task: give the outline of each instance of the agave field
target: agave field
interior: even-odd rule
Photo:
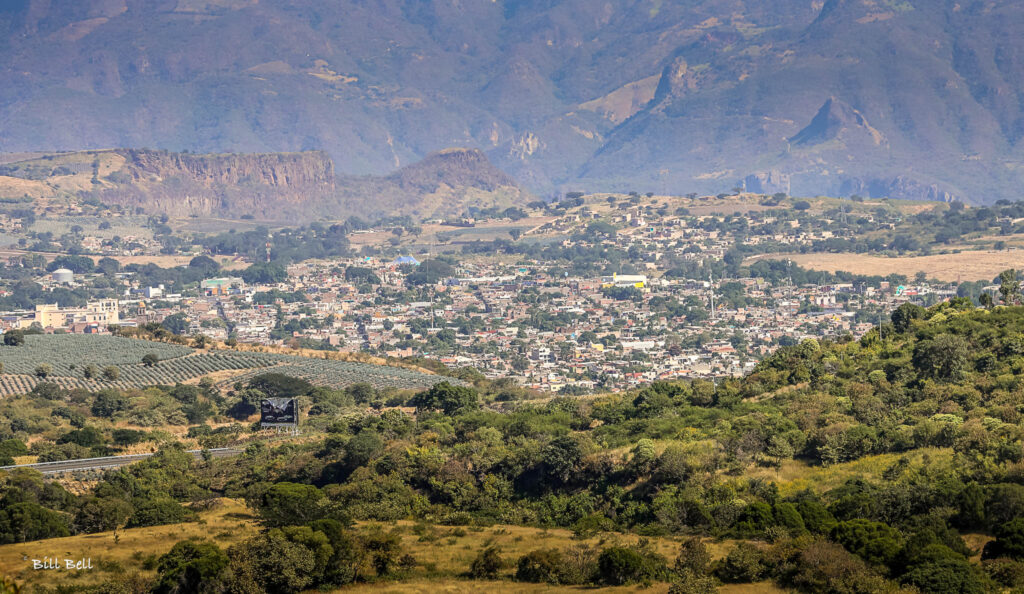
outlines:
[[[94,390],[110,387],[124,389],[160,385],[171,385],[223,371],[239,371],[220,381],[222,385],[247,380],[262,373],[274,372],[302,378],[318,386],[340,388],[357,383],[368,383],[378,389],[391,388],[426,388],[446,378],[405,369],[352,362],[310,358],[271,353],[197,350],[183,346],[105,335],[64,335],[28,335],[24,345],[15,347],[0,346],[0,360],[3,364],[3,372],[0,376],[0,396],[27,393],[42,381],[52,382],[66,389],[79,388]],[[91,365],[101,370],[112,365],[119,370],[117,381],[85,377],[85,371]],[[35,371],[42,364],[50,365],[50,372],[45,379],[36,376]],[[152,366],[143,365],[142,358],[151,353],[159,360]]]

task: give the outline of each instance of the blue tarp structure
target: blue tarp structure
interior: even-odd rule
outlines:
[[[412,256],[400,256],[391,262],[392,265],[397,265],[410,264],[415,266],[419,266],[420,262]]]

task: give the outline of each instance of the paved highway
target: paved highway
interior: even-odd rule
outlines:
[[[152,453],[115,456],[70,460],[8,466],[1,466],[0,470],[10,470],[22,468],[28,468],[37,470],[43,474],[54,474],[67,472],[113,468],[119,467],[143,460],[153,455]],[[243,450],[231,448],[217,448],[208,450],[214,458],[238,455]],[[203,450],[189,450],[197,458],[201,458]]]

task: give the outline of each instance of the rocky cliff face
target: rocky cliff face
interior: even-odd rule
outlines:
[[[318,204],[335,190],[334,168],[331,159],[323,152],[313,152],[272,154],[234,154],[200,155],[159,151],[125,149],[113,151],[125,158],[122,168],[104,179],[113,186],[96,191],[103,202],[143,208],[148,212],[159,212],[174,216],[208,215],[234,217],[246,214],[271,219],[319,210]]]
[[[521,190],[514,179],[493,165],[480,150],[453,148],[433,153],[423,160],[399,169],[388,176],[337,176],[331,158],[324,152],[245,154],[197,154],[150,150],[122,149],[35,155],[0,166],[0,175],[11,182],[0,186],[0,194],[14,184],[33,184],[49,191],[43,196],[73,200],[85,198],[174,217],[210,216],[237,219],[246,214],[265,220],[293,223],[325,218],[343,219],[354,215],[371,219],[392,215],[410,215],[424,218],[462,214],[470,206],[516,206],[531,200],[531,196]]]
[[[127,168],[137,183],[144,183],[154,177],[163,178],[185,174],[189,179],[205,186],[214,187],[218,185],[263,185],[285,190],[333,189],[334,185],[334,164],[326,153],[315,151],[295,153],[202,155],[130,149],[116,152],[125,156]]]

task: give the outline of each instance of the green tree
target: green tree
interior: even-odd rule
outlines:
[[[183,335],[187,333],[189,328],[188,319],[184,313],[177,313],[169,316],[165,317],[161,323],[161,326],[169,332],[176,335]]]
[[[785,527],[793,537],[807,532],[802,516],[794,504],[786,502],[780,502],[775,504],[774,509],[774,513],[776,524]]]
[[[332,551],[332,555],[327,564],[324,574],[324,583],[338,585],[344,585],[354,582],[359,576],[360,569],[365,559],[366,551],[360,539],[353,533],[345,528],[337,519],[320,519],[309,524],[312,529],[325,535],[329,541]]]
[[[264,522],[270,526],[281,526],[305,524],[322,517],[322,507],[325,497],[317,487],[310,485],[287,482],[279,482],[268,487],[256,500],[254,505]]]
[[[240,592],[272,592],[286,594],[298,592],[311,586],[315,575],[316,561],[315,554],[304,546],[290,541],[280,529],[272,529],[266,533],[248,540],[228,550],[232,575],[231,591]]]
[[[689,570],[683,570],[669,588],[668,594],[716,594],[719,590],[719,584],[713,576],[697,574]]]
[[[225,592],[227,588],[229,559],[226,553],[214,543],[189,540],[176,543],[167,553],[160,557],[157,569],[157,581],[153,588],[153,593],[162,594],[208,593],[212,594]]]
[[[727,555],[718,568],[718,574],[723,581],[730,582],[748,583],[760,580],[766,570],[763,553],[753,544],[746,542],[739,542]]]
[[[857,555],[870,563],[882,565],[889,565],[899,552],[903,544],[900,534],[894,529],[884,523],[861,519],[843,521],[835,525],[831,532],[832,539],[842,545],[849,551]]]
[[[977,569],[969,563],[967,559],[945,546],[938,544],[933,544],[926,547],[915,556],[907,572],[901,577],[902,581],[915,587],[920,591],[937,594],[981,594],[990,591],[980,577]]]
[[[344,449],[345,453],[344,462],[347,468],[351,471],[368,464],[380,454],[384,449],[385,444],[378,433],[372,430],[367,429],[360,432],[348,441],[345,445]]]
[[[445,381],[436,384],[429,389],[414,395],[408,404],[415,407],[420,411],[434,411],[439,410],[448,415],[452,415],[477,408],[479,403],[479,397],[476,390],[468,387],[454,385]]]
[[[91,411],[95,416],[103,418],[110,418],[120,412],[127,410],[129,405],[128,399],[123,394],[116,390],[112,389],[105,389],[96,393],[91,407]]]
[[[681,574],[685,571],[689,571],[696,575],[706,575],[710,569],[711,557],[707,547],[699,537],[689,537],[682,542],[680,548],[680,552],[675,561],[674,568],[676,572]]]
[[[897,308],[891,315],[891,319],[894,329],[900,333],[904,333],[909,330],[914,320],[921,319],[924,315],[926,310],[922,307],[911,303],[904,303]]]
[[[154,353],[148,353],[142,357],[142,362],[144,366],[148,367],[152,367],[156,365],[159,361],[159,357]]]
[[[657,458],[654,441],[647,438],[639,439],[631,452],[630,464],[635,472],[639,475],[645,475],[650,473],[654,468]]]
[[[999,292],[1001,296],[1003,303],[1008,305],[1019,303],[1021,294],[1020,287],[1020,283],[1016,270],[1012,269],[1001,272],[998,278],[1000,282]]]
[[[62,514],[43,507],[37,503],[26,501],[4,506],[0,511],[0,544],[21,543],[47,538],[63,537],[70,534],[67,518]]]
[[[545,550],[536,550],[520,557],[517,563],[516,580],[525,582],[559,584],[559,578],[563,563],[563,555],[556,549],[547,549]]]
[[[986,544],[983,553],[983,558],[988,559],[1003,557],[1008,557],[1024,561],[1024,518],[1015,518],[1009,522],[995,527],[996,539]]]
[[[108,494],[102,497],[89,495],[79,502],[73,522],[76,531],[83,532],[96,532],[113,530],[123,527],[134,512],[133,506],[125,499]]]
[[[555,486],[569,482],[576,474],[583,460],[583,452],[578,441],[570,436],[560,436],[551,441],[541,454],[541,466],[543,474],[550,486]]]
[[[619,586],[640,581],[648,577],[644,560],[640,553],[630,548],[616,547],[604,549],[598,558],[598,576],[602,584],[613,586]]]
[[[971,351],[970,346],[965,339],[959,336],[950,334],[941,334],[932,340],[924,340],[917,343],[913,350],[912,363],[922,376],[949,381],[957,381],[962,379],[967,370]]]
[[[401,541],[398,535],[378,529],[363,535],[363,546],[369,554],[371,563],[379,577],[387,576],[396,562],[401,551]]]
[[[492,545],[484,548],[474,559],[471,564],[469,571],[469,575],[476,579],[495,579],[504,565],[498,549]]]
[[[244,281],[249,284],[275,284],[283,282],[287,280],[287,271],[283,265],[276,263],[259,262],[254,264],[242,271],[241,276]]]
[[[24,344],[25,340],[25,335],[23,331],[19,330],[9,330],[3,334],[3,343],[7,346],[20,346]]]

